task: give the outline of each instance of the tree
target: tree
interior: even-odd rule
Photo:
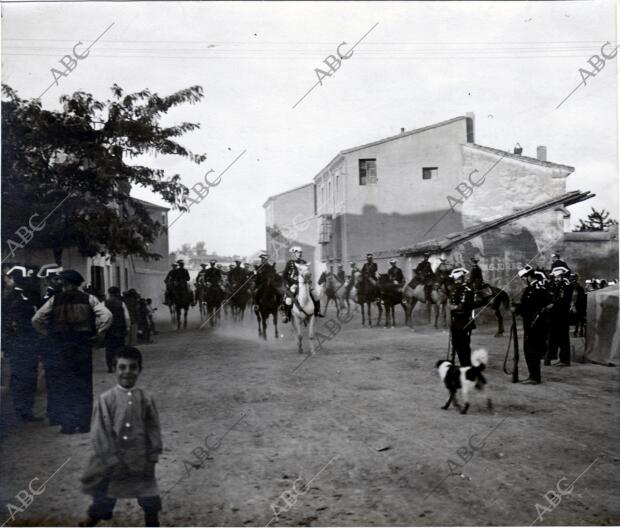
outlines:
[[[63,106],[61,111],[44,110],[39,101],[21,99],[11,87],[2,84],[2,237],[8,245],[12,256],[16,246],[51,249],[57,262],[61,265],[63,249],[76,246],[83,255],[92,256],[101,251],[114,255],[136,255],[146,259],[162,257],[150,250],[150,245],[166,227],[152,219],[144,205],[128,195],[132,185],[142,186],[156,193],[174,209],[187,210],[186,201],[189,191],[181,182],[178,173],[168,177],[163,170],[140,165],[127,164],[131,159],[144,154],[177,155],[200,165],[207,156],[194,154],[176,142],[175,138],[199,128],[199,124],[184,122],[175,126],[163,127],[160,120],[171,108],[186,103],[195,104],[203,97],[202,87],[194,86],[163,97],[146,90],[126,95],[118,85],[111,87],[113,98],[98,102],[90,93],[78,92],[60,99]],[[18,235],[20,227],[29,225],[41,228],[26,240]],[[46,222],[41,221],[52,211]]]
[[[585,221],[581,219],[579,221],[580,225],[573,229],[574,232],[593,231],[607,231],[610,226],[618,224],[618,222],[609,218],[610,213],[604,209],[599,212],[592,207],[592,213],[590,213]]]

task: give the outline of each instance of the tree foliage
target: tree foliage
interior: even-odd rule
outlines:
[[[592,231],[604,231],[608,230],[610,226],[618,224],[618,222],[609,218],[610,213],[604,209],[599,212],[592,207],[591,211],[586,220],[580,219],[580,225],[576,227],[573,231],[577,232]]]
[[[39,214],[32,222],[36,225],[54,209],[44,225],[27,244],[34,248],[52,249],[59,264],[64,248],[77,247],[83,255],[92,256],[101,251],[106,251],[112,255],[136,255],[146,259],[162,257],[150,250],[150,245],[166,227],[152,218],[143,204],[128,195],[132,185],[142,186],[156,193],[174,209],[186,210],[185,201],[189,191],[181,182],[178,174],[166,175],[164,170],[141,165],[130,165],[130,161],[140,155],[176,155],[200,165],[207,157],[203,154],[195,154],[178,143],[177,138],[200,127],[197,123],[184,122],[173,126],[163,127],[160,120],[172,108],[186,103],[195,104],[204,96],[201,86],[194,86],[163,97],[148,90],[127,94],[117,85],[112,86],[112,98],[98,102],[90,93],[80,92],[61,97],[62,111],[45,110],[39,101],[21,99],[11,87],[2,85],[2,239],[21,242],[15,233],[21,226],[28,226],[33,214]]]

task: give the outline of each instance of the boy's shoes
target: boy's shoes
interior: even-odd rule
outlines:
[[[158,519],[158,514],[157,512],[155,513],[145,513],[145,526],[148,527],[158,527],[160,526],[159,517]]]
[[[540,381],[529,378],[521,382],[522,384],[531,385],[537,385],[541,383]]]
[[[559,362],[553,364],[554,366],[559,367],[567,367],[571,365],[569,364],[561,361],[557,361]]]
[[[80,527],[91,527],[96,526],[96,525],[99,521],[99,519],[94,519],[90,517],[88,517],[88,518],[84,520],[79,522],[78,525]]]

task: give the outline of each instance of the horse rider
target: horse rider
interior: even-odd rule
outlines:
[[[397,285],[400,289],[404,284],[404,276],[401,269],[397,265],[397,259],[393,258],[389,260],[390,267],[387,272],[388,278],[392,284]]]
[[[433,286],[434,273],[431,264],[428,260],[430,256],[430,252],[425,252],[423,255],[423,260],[419,262],[414,271],[414,276],[411,282],[414,288],[419,284],[424,284],[424,291],[426,302],[432,303],[431,293]]]
[[[435,274],[437,281],[440,285],[444,285],[449,281],[449,277],[451,270],[450,266],[449,266],[445,257],[440,257],[440,263],[435,270]]]
[[[168,274],[166,278],[167,284],[178,283],[185,284],[189,289],[190,276],[188,270],[184,266],[184,260],[180,259],[176,261],[177,267],[172,269]]]
[[[479,258],[473,257],[469,259],[472,264],[469,277],[469,283],[475,292],[476,291],[480,290],[484,284],[483,279],[482,269],[478,266]]]
[[[254,302],[253,302],[255,311],[258,311],[257,301],[267,283],[277,275],[275,269],[274,265],[269,262],[269,257],[267,253],[261,253],[259,256],[260,260],[260,264],[254,264],[254,270],[252,274],[254,277],[255,288],[254,295]]]
[[[235,260],[235,264],[229,272],[228,277],[229,284],[234,285],[238,287],[242,285],[246,281],[247,277],[247,273],[245,269],[241,265],[241,260]]]
[[[464,268],[455,268],[450,274],[450,278],[454,280],[455,286],[449,300],[451,312],[451,328],[452,349],[458,355],[460,366],[462,367],[471,365],[471,332],[476,327],[472,315],[475,306],[474,301],[474,292],[465,281],[469,272]]]
[[[559,361],[554,365],[559,366],[570,366],[570,337],[569,316],[571,307],[573,287],[569,279],[570,273],[567,267],[560,266],[553,269],[552,274],[552,281],[550,285],[550,290],[553,301],[553,306],[550,312],[549,337],[549,348],[548,355],[545,359],[545,364],[549,366],[551,359],[556,359],[559,350]]]
[[[566,268],[570,273],[570,269],[568,265],[561,259],[561,255],[557,252],[550,255],[553,260],[551,266],[550,271],[552,271],[556,268],[561,267]]]
[[[366,257],[367,259],[366,263],[363,265],[361,270],[362,278],[366,280],[371,279],[373,282],[377,280],[378,267],[376,263],[374,262],[373,257],[373,253],[367,253]]]
[[[531,266],[527,265],[517,273],[524,283],[525,287],[522,293],[520,302],[513,305],[512,311],[523,318],[524,337],[523,346],[525,359],[530,376],[522,384],[541,384],[541,371],[540,360],[545,356],[548,327],[547,314],[552,305],[552,297],[545,286],[544,273],[534,270]]]
[[[205,284],[205,276],[206,272],[207,264],[203,263],[200,264],[201,269],[198,273],[196,277],[195,284],[197,287]]]
[[[302,265],[307,266],[307,262],[302,257],[302,250],[300,246],[293,246],[290,250],[294,257],[286,263],[283,273],[283,277],[287,286],[284,301],[283,308],[285,315],[283,322],[286,323],[292,318],[292,308],[297,289],[299,272],[297,266]],[[313,298],[312,289],[310,295],[314,303],[315,310],[313,314],[317,317],[323,317],[320,313],[320,300]]]
[[[205,270],[205,276],[204,274],[205,281],[209,282],[213,285],[218,286],[224,293],[225,291],[222,285],[222,273],[220,268],[216,266],[217,261],[216,259],[212,259],[209,261],[210,267]]]
[[[344,267],[342,263],[338,263],[337,266],[337,271],[334,277],[343,284],[346,282],[346,274],[344,270]]]

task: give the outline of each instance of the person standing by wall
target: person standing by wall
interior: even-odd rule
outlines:
[[[3,286],[9,289],[3,294],[3,304],[5,308],[2,319],[3,346],[7,353],[11,368],[10,385],[10,393],[18,420],[24,422],[43,420],[34,416],[33,410],[36,390],[39,358],[38,338],[31,325],[30,321],[35,311],[35,306],[25,294],[26,279],[21,267],[14,267],[5,277]]]
[[[39,333],[51,336],[62,357],[63,379],[63,396],[61,422],[63,434],[85,433],[89,432],[93,398],[92,367],[92,354],[93,338],[103,335],[112,322],[112,314],[95,296],[86,294],[78,288],[85,281],[80,273],[74,270],[66,270],[59,273],[63,280],[63,290],[45,303],[36,313],[32,319],[33,326]]]

